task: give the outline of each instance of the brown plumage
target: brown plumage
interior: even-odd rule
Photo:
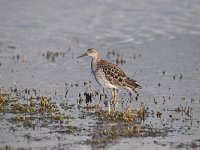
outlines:
[[[108,102],[109,106],[109,114],[110,112],[110,105],[113,104],[114,110],[115,112],[116,110],[116,100],[117,94],[115,89],[121,87],[137,93],[136,88],[141,88],[141,86],[137,84],[137,83],[135,80],[131,79],[116,65],[109,62],[105,60],[101,60],[100,57],[100,56],[97,50],[93,48],[91,48],[87,50],[87,52],[77,58],[79,58],[84,56],[88,56],[92,57],[91,68],[97,82],[105,88],[110,88],[112,91],[112,99]]]
[[[137,82],[135,80],[131,79],[123,72],[121,68],[120,68],[116,65],[111,63],[106,60],[101,60],[97,62],[97,66],[96,71],[100,70],[104,70],[103,71],[105,75],[105,77],[110,83],[111,84],[115,85],[116,87],[120,87],[125,88],[131,91],[133,91],[137,93],[138,92],[134,89],[137,88],[141,88],[141,86],[137,84]]]

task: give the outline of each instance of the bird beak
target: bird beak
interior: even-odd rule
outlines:
[[[81,55],[76,58],[80,58],[88,55],[87,54],[87,53],[85,53]]]

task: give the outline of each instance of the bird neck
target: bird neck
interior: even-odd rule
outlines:
[[[92,63],[96,63],[96,62],[100,61],[100,56],[98,54],[96,57],[92,57]]]
[[[92,57],[91,67],[93,71],[95,71],[97,67],[97,64],[100,60],[100,56],[99,55],[96,57]]]

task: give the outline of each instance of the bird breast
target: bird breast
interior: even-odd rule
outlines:
[[[106,77],[105,73],[102,71],[104,70],[98,69],[95,71],[93,71],[95,78],[98,83],[105,88],[116,88],[118,87],[112,84],[111,83]]]

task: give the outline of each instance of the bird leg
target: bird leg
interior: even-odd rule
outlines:
[[[108,109],[109,115],[111,111],[111,107],[113,100],[113,90],[111,89],[112,96],[110,100],[108,100]]]
[[[113,91],[113,102],[114,112],[116,112],[117,100],[117,93],[116,89],[111,90]]]
[[[111,100],[113,99],[109,100],[108,101],[108,112],[110,116],[111,108]]]
[[[115,89],[111,89],[112,97],[109,101],[108,99],[108,107],[109,111],[108,109],[109,115],[112,110],[111,111],[112,107],[115,113],[116,109],[116,103],[117,99],[116,101],[117,95],[117,91]]]
[[[112,96],[110,100],[108,100],[108,111],[110,115],[110,113],[112,108],[111,108],[113,104],[114,100],[114,92],[112,88],[111,91]]]

